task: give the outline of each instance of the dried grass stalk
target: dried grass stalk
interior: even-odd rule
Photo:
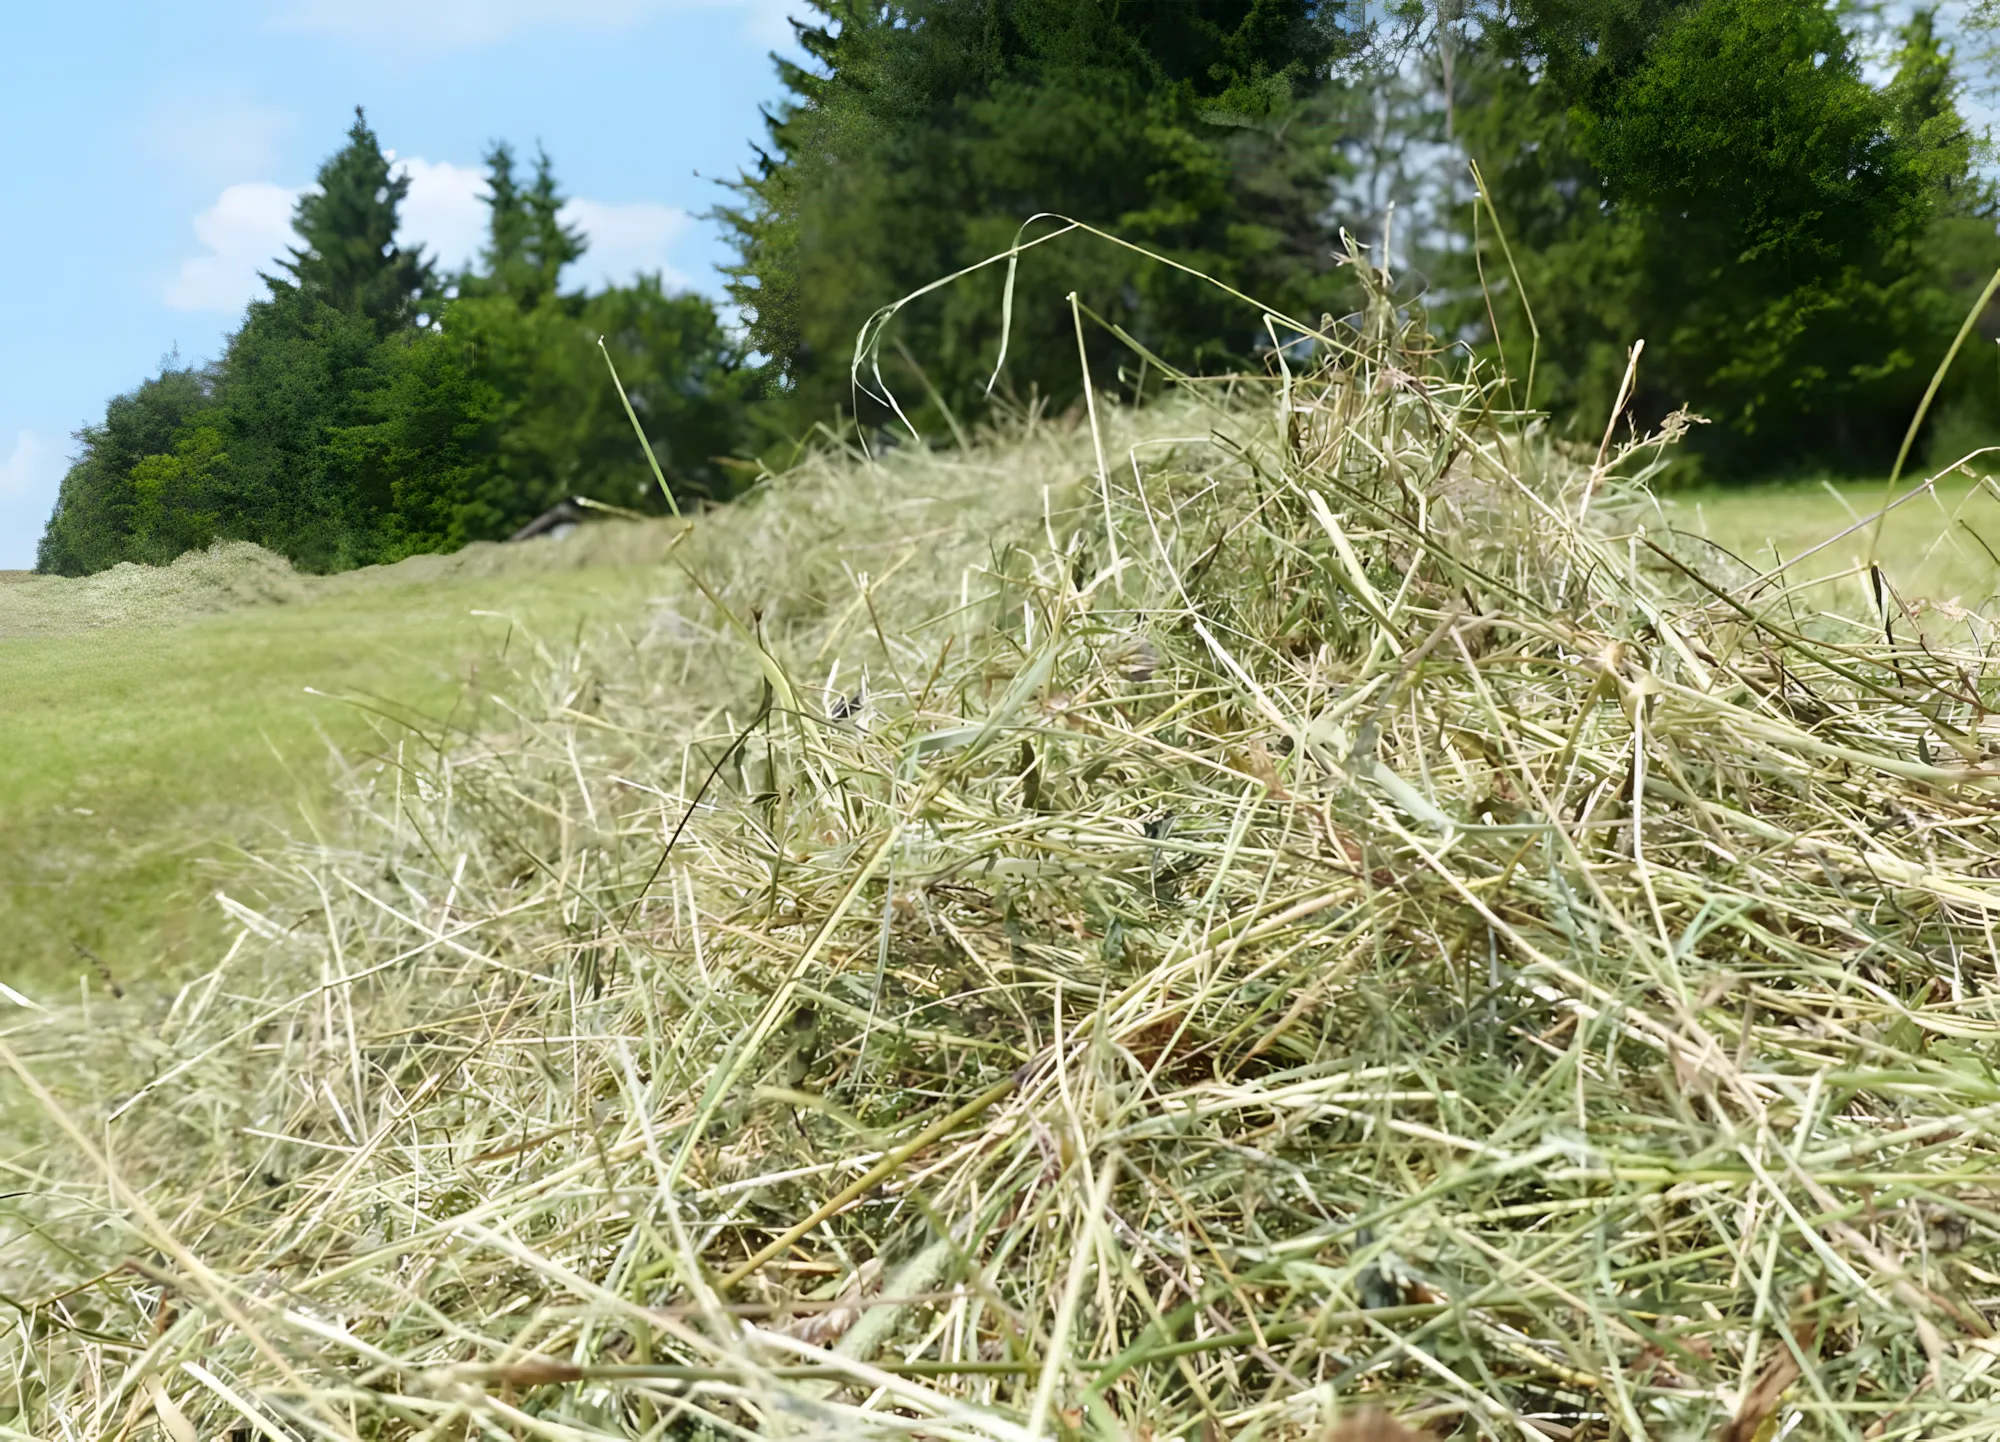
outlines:
[[[1550,445],[1412,328],[1374,314],[1310,375],[1202,386],[1136,416],[1098,403],[1097,430],[1028,416],[956,453],[816,454],[749,504],[698,522],[650,617],[548,655],[539,691],[485,736],[411,736],[361,777],[347,836],[292,847],[289,908],[250,912],[228,957],[172,999],[16,1018],[4,1046],[49,1097],[14,1088],[1,1412],[13,1435],[349,1437],[1377,1437],[1370,1407],[1434,1436],[1688,1438],[1792,1427],[1797,1437],[1981,1437],[1996,1429],[1995,914],[1994,631],[1985,616],[1851,616],[1668,535],[1644,488],[1651,443],[1592,461]]]

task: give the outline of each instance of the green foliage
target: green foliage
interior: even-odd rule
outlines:
[[[561,220],[560,213],[565,198],[559,192],[547,152],[538,152],[534,181],[524,191],[515,175],[512,148],[500,142],[488,151],[489,241],[482,254],[483,271],[463,278],[461,292],[468,295],[504,295],[527,307],[556,294],[561,272],[584,254],[588,245],[580,233]]]
[[[1949,315],[1935,315],[1913,253],[1931,210],[1923,176],[1908,149],[1888,134],[1888,106],[1863,80],[1836,18],[1829,10],[1795,0],[1707,0],[1672,19],[1642,64],[1585,112],[1584,143],[1608,181],[1611,200],[1633,227],[1640,333],[1655,335],[1665,364],[1657,370],[1747,443],[1774,432],[1784,444],[1816,422],[1831,422],[1838,441],[1862,440],[1878,451],[1890,437],[1837,435],[1860,411],[1906,415],[1923,380],[1912,343],[1937,334]]]
[[[1009,246],[1029,215],[1054,212],[1093,224],[1272,301],[1311,313],[1339,293],[1322,220],[1335,167],[1324,82],[1343,43],[1327,8],[1295,0],[1134,0],[1115,8],[1087,0],[814,0],[820,22],[799,32],[818,68],[779,67],[793,99],[770,119],[771,149],[737,187],[741,204],[721,211],[740,253],[732,291],[787,391],[795,423],[848,407],[855,332],[876,308]],[[1203,283],[1096,241],[1070,237],[1027,253],[1021,262],[1006,383],[1062,399],[1078,385],[1070,292],[1175,364],[1191,368],[1232,363],[1257,347],[1256,330]],[[916,398],[931,390],[954,408],[976,404],[994,364],[1000,331],[1000,269],[932,294],[899,316],[886,347],[885,380]]]
[[[454,550],[471,540],[503,537],[529,509],[503,515],[488,525],[468,524],[467,499],[490,469],[493,424],[500,407],[499,395],[456,326],[446,331],[405,332],[383,349],[379,388],[365,396],[367,409],[375,418],[338,430],[327,448],[344,469],[348,493],[365,501],[372,512],[363,521],[372,544],[368,560],[386,561],[421,552]]]
[[[738,445],[757,377],[735,354],[712,307],[701,297],[669,294],[655,277],[585,298],[549,295],[525,307],[504,296],[477,296],[456,301],[447,313],[446,334],[467,349],[495,398],[486,463],[460,500],[460,530],[465,540],[500,535],[568,495],[584,494],[628,507],[657,509],[662,503],[596,345],[601,335],[671,485],[678,496],[726,497],[731,486],[722,462]]]
[[[135,536],[139,500],[131,484],[132,472],[146,458],[172,451],[177,433],[208,415],[212,411],[214,376],[209,370],[179,365],[170,360],[156,377],[108,403],[104,419],[77,432],[81,452],[64,478],[53,513],[38,546],[37,569],[44,573],[74,576],[99,571],[124,560],[149,559]]]
[[[1891,134],[1911,151],[1913,161],[1926,183],[1942,195],[1950,208],[1965,209],[1990,207],[1990,189],[1974,179],[1973,165],[1980,149],[1956,105],[1960,87],[1953,71],[1952,56],[1937,37],[1935,10],[1918,10],[1901,28],[1897,72],[1888,90]]]
[[[205,419],[177,430],[170,451],[147,456],[134,465],[131,472],[133,499],[132,530],[137,551],[148,558],[169,559],[189,549],[205,547],[216,539],[228,499],[228,460],[223,432]]]
[[[407,181],[394,175],[359,111],[345,147],[327,162],[293,219],[301,244],[246,315],[217,365],[200,370],[173,367],[108,407],[104,423],[81,432],[82,453],[63,483],[38,559],[41,570],[81,575],[126,560],[160,563],[221,538],[257,541],[310,570],[329,571],[506,536],[537,514],[575,494],[653,510],[664,506],[596,347],[603,335],[677,495],[724,497],[731,487],[725,461],[742,444],[746,408],[758,381],[705,298],[667,293],[656,276],[590,296],[561,289],[562,272],[585,251],[584,237],[561,219],[564,201],[545,153],[524,185],[504,143],[489,151],[489,239],[477,268],[441,286],[429,260],[393,244]]]
[[[1400,60],[1367,72],[1375,38],[1362,9],[1306,0],[817,0],[799,35],[810,65],[779,64],[791,99],[770,117],[770,146],[719,213],[738,251],[730,288],[749,325],[740,345],[704,299],[667,293],[656,277],[586,296],[562,282],[585,248],[545,152],[526,171],[504,142],[488,150],[488,239],[476,265],[452,278],[394,240],[406,191],[361,112],[293,216],[298,241],[213,367],[168,366],[82,432],[37,561],[71,575],[238,537],[320,571],[499,537],[571,494],[645,508],[663,505],[597,350],[602,336],[675,495],[722,497],[753,428],[793,433],[847,410],[871,426],[891,419],[876,378],[934,435],[982,406],[1001,346],[1003,266],[930,291],[898,313],[854,387],[855,335],[878,309],[1073,217],[1180,262],[1180,270],[1080,233],[1060,236],[1020,256],[1002,395],[1068,401],[1080,382],[1072,298],[1170,364],[1196,371],[1253,364],[1271,341],[1206,275],[1307,319],[1354,309],[1336,221],[1379,241],[1385,204],[1423,164],[1479,162],[1494,206],[1419,206],[1402,231],[1434,280],[1424,301],[1462,342],[1500,356],[1532,404],[1594,443],[1617,397],[1633,341],[1648,343],[1627,419],[1643,427],[1685,403],[1710,420],[1686,449],[1691,466],[1719,476],[1886,464],[1968,304],[2000,261],[1984,147],[1960,114],[1955,63],[1927,10],[1903,23],[1888,83],[1871,83],[1845,11],[1826,0],[1525,0],[1481,12],[1444,0],[1431,13],[1442,93]],[[1970,346],[1937,400],[1930,449],[1939,455],[2000,439],[2000,346]],[[1104,385],[1132,384],[1129,348],[1104,343],[1086,319],[1086,359]]]
[[[1814,0],[1691,0],[1677,4],[1551,0],[1496,31],[1466,72],[1461,138],[1487,174],[1543,339],[1535,398],[1590,434],[1609,414],[1632,340],[1648,342],[1634,413],[1645,423],[1684,402],[1716,423],[1696,436],[1697,453],[1719,472],[1767,471],[1801,463],[1885,464],[1978,284],[2000,263],[1988,196],[1972,174],[1973,143],[1957,111],[1950,62],[1924,13],[1904,29],[1897,77],[1886,89],[1869,85],[1837,11]],[[1516,364],[1528,345],[1527,315],[1509,292],[1494,315]],[[1505,271],[1489,230],[1480,252],[1490,282]]]
[[[383,335],[410,323],[436,287],[434,269],[418,250],[405,250],[395,245],[400,206],[410,188],[408,176],[396,176],[359,106],[345,146],[320,168],[316,186],[297,202],[293,224],[304,245],[291,251],[292,259],[281,264],[299,290],[342,311],[366,316]]]
[[[279,286],[267,300],[254,303],[221,362],[217,401],[231,450],[237,504],[222,532],[231,538],[254,540],[286,555],[303,568],[324,572],[372,561],[374,521],[387,500],[380,479],[356,471],[352,447],[335,444],[342,434],[377,419],[375,395],[385,387],[401,331],[383,339],[366,313],[336,307],[302,287]]]
[[[1897,72],[1889,90],[1894,135],[1909,148],[1938,205],[1922,244],[1924,258],[1956,307],[1950,319],[1957,321],[2000,263],[1994,239],[2000,197],[1978,168],[1991,157],[1987,142],[1973,133],[1958,108],[1959,85],[1952,55],[1937,38],[1934,12],[1920,9],[1901,28]],[[1933,463],[1943,466],[1978,448],[2000,444],[2000,350],[1991,343],[2000,339],[2000,317],[1989,309],[1977,328],[1981,343],[1962,351],[1935,413],[1928,449]]]
[[[584,239],[561,221],[562,202],[547,155],[539,155],[531,186],[516,183],[511,150],[500,144],[489,153],[489,240],[479,273],[462,278],[460,298],[448,307],[446,333],[456,340],[492,394],[485,462],[458,497],[455,535],[467,540],[501,535],[569,495],[587,495],[628,507],[657,509],[662,502],[596,344],[601,336],[676,495],[726,497],[731,481],[721,462],[739,447],[758,375],[742,361],[711,304],[701,297],[668,293],[656,276],[587,296],[559,289],[561,271],[585,252]]]

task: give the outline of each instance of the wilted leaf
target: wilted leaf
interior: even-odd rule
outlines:
[[[1800,1366],[1792,1348],[1780,1342],[1773,1357],[1745,1395],[1734,1418],[1718,1433],[1718,1442],[1756,1442],[1762,1428],[1775,1412],[1784,1393],[1801,1374]],[[1815,1328],[1811,1322],[1798,1322],[1792,1330],[1800,1352],[1806,1351],[1815,1341]]]

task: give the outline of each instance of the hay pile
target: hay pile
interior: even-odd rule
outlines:
[[[234,541],[183,554],[169,565],[156,567],[124,562],[86,578],[25,576],[0,593],[0,637],[51,635],[82,629],[179,621],[251,606],[292,603],[305,596],[309,582],[282,557],[251,543]]]
[[[224,541],[184,554],[165,567],[123,562],[91,576],[73,578],[0,571],[0,637],[53,636],[103,628],[178,625],[234,611],[365,592],[387,584],[410,585],[473,577],[520,578],[592,567],[652,564],[661,557],[672,536],[661,521],[595,521],[578,534],[521,545],[479,541],[450,554],[421,554],[392,563],[324,576],[298,572],[286,558],[248,541]]]
[[[1824,614],[1815,596],[1646,531],[1645,446],[1593,466],[1554,453],[1405,334],[1267,390],[1234,383],[1096,430],[1037,423],[956,456],[820,457],[679,546],[686,572],[649,623],[552,656],[541,697],[504,735],[404,739],[356,797],[353,835],[294,848],[293,910],[250,912],[231,954],[166,1005],[30,1016],[9,1027],[13,1196],[0,1206],[10,1317],[0,1395],[15,1435],[324,1438],[1311,1436],[1367,1405],[1445,1437],[1988,1437],[2000,1423],[2000,1202],[1993,1183],[2000,845],[1994,833],[1993,634],[1984,619]]]

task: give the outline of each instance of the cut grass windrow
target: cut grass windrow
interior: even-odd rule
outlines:
[[[353,776],[342,823],[269,854],[231,950],[174,996],[11,1011],[3,1042],[28,1079],[7,1098],[0,1419],[19,1435],[344,1437],[1321,1437],[1339,1418],[1380,1407],[1433,1434],[1516,1439],[1985,1436],[2000,1428],[2000,1073],[1999,661],[1990,617],[1745,560],[1676,531],[1645,486],[1659,446],[1568,453],[1386,301],[1309,371],[1201,384],[1146,411],[1017,417],[947,454],[822,450],[744,505],[694,521],[651,623],[554,651],[505,724],[408,745],[395,768]]]

